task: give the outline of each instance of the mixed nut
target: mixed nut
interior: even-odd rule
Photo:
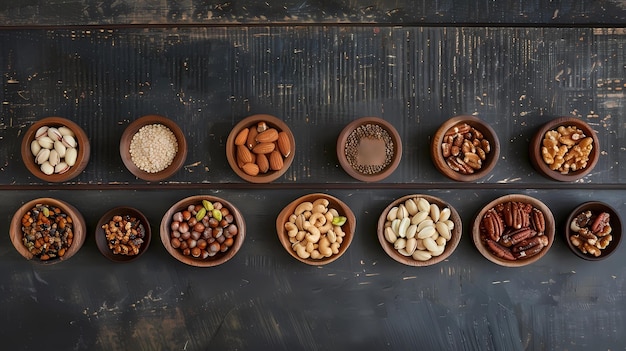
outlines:
[[[440,256],[444,251],[447,243],[453,236],[454,222],[450,219],[451,211],[449,207],[440,208],[437,204],[431,203],[424,197],[414,197],[406,200],[405,202],[391,208],[387,214],[384,226],[384,237],[402,255],[418,261],[427,261],[433,257]]]
[[[461,122],[446,131],[441,146],[441,151],[447,165],[453,170],[462,174],[472,174],[479,170],[483,167],[483,163],[491,151],[491,147],[490,143],[479,130],[465,122]]]
[[[606,212],[601,212],[595,215],[592,211],[588,210],[580,213],[570,222],[570,228],[574,234],[569,237],[571,244],[579,249],[583,253],[598,257],[602,254],[602,250],[606,249],[611,242],[613,238],[611,234],[612,230],[610,223],[610,214]]]
[[[339,249],[345,237],[345,233],[341,227],[346,223],[347,218],[339,213],[337,209],[331,207],[328,199],[322,197],[312,201],[305,201],[297,205],[293,213],[289,216],[289,220],[284,224],[284,228],[287,232],[292,249],[296,252],[297,256],[303,259],[312,259],[316,260],[321,259],[328,258],[339,253]]]
[[[549,238],[545,235],[546,223],[544,215],[542,211],[531,204],[518,201],[508,201],[499,204],[487,211],[480,220],[480,230],[482,240],[488,249],[496,256],[502,259],[511,261],[525,259],[539,254],[549,243]]]
[[[545,133],[542,142],[541,153],[543,161],[549,166],[549,168],[562,174],[566,174],[586,168],[593,148],[593,138],[590,136],[586,136],[584,132],[578,127],[572,125],[570,126],[560,126],[555,130],[550,130]]]
[[[220,252],[224,253],[232,247],[239,231],[238,227],[230,210],[219,201],[211,202],[203,199],[201,204],[191,204],[186,208],[173,214],[170,226],[170,243],[173,248],[181,251],[184,256],[190,256],[201,259],[207,259],[214,256]]]
[[[141,221],[134,217],[129,215],[115,215],[106,223],[102,225],[102,229],[104,229],[108,246],[114,254],[133,256],[139,254],[139,249],[144,242],[145,232],[146,234],[145,228]]]
[[[291,143],[286,131],[282,131],[264,121],[260,121],[256,125],[245,128],[238,132],[234,140],[237,166],[244,172],[251,176],[256,176],[260,174],[264,174],[270,171],[280,171],[284,166],[284,161],[291,153]]]
[[[31,142],[30,147],[32,153],[35,158],[35,163],[39,165],[42,172],[47,175],[58,174],[62,174],[68,171],[76,162],[78,154],[77,148],[78,148],[74,133],[71,129],[65,126],[41,126],[35,133],[35,139]]]
[[[25,213],[21,218],[22,230],[22,242],[31,254],[43,261],[45,261],[59,257],[63,257],[72,244],[74,236],[72,218],[65,213],[58,207],[45,204],[37,204]]]

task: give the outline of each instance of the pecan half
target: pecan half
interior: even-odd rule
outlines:
[[[545,227],[545,219],[543,214],[539,209],[535,208],[533,208],[531,213],[530,216],[531,227],[540,234],[544,233],[546,228]]]
[[[500,258],[512,261],[516,259],[509,249],[503,246],[492,240],[487,239],[486,244],[493,254]]]
[[[493,209],[489,209],[483,217],[481,223],[485,233],[488,238],[494,241],[499,241],[504,230],[504,225],[498,213]]]

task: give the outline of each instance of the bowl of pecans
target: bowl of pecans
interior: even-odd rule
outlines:
[[[263,114],[257,114],[245,118],[235,125],[227,138],[226,147],[226,155],[230,166],[239,177],[251,183],[269,183],[281,177],[289,168],[294,159],[295,151],[295,139],[292,132],[285,122],[274,116]]]
[[[484,177],[490,173],[495,166],[499,158],[500,146],[498,137],[490,125],[475,116],[461,115],[449,119],[440,126],[431,139],[430,151],[432,160],[436,168],[443,174],[449,178],[458,181],[474,181]]]
[[[589,124],[578,118],[570,117],[559,117],[543,125],[534,135],[529,145],[529,154],[531,162],[537,171],[549,178],[559,181],[575,181],[589,174],[595,166],[600,156],[598,136]]]
[[[40,120],[31,125],[23,136],[21,146],[21,155],[26,168],[35,176],[42,180],[50,182],[63,182],[75,178],[86,168],[90,157],[90,143],[85,131],[73,121],[60,117],[48,117]]]
[[[341,166],[347,174],[356,179],[365,182],[375,182],[383,180],[392,174],[399,165],[402,155],[402,144],[400,136],[394,126],[385,120],[377,117],[364,117],[355,120],[346,125],[338,136],[336,150],[338,159]]]
[[[45,264],[52,264],[67,260],[77,253],[84,243],[86,235],[86,225],[83,216],[75,207],[64,201],[52,198],[38,198],[25,203],[15,212],[10,224],[10,238],[17,251],[26,259]]]
[[[174,175],[184,164],[187,154],[187,145],[185,137],[182,131],[176,123],[165,117],[157,115],[146,115],[130,123],[123,132],[120,142],[120,155],[125,166],[135,176],[146,181],[162,181]]]
[[[473,242],[480,253],[490,261],[499,265],[509,267],[518,267],[527,265],[535,262],[545,255],[553,244],[555,232],[555,222],[551,211],[546,205],[537,199],[523,194],[512,194],[503,196],[492,201],[482,208],[474,220],[472,228]]]
[[[179,261],[188,265],[199,267],[213,267],[224,263],[233,258],[242,246],[244,241],[246,228],[244,219],[240,211],[231,203],[221,198],[208,195],[197,195],[182,199],[170,207],[161,220],[160,231],[161,241],[168,252]]]
[[[589,261],[595,261],[605,259],[615,252],[620,243],[622,234],[622,226],[619,214],[614,208],[605,203],[597,201],[590,201],[582,204],[573,209],[566,221],[564,233],[567,244],[573,253],[579,257]]]
[[[98,248],[102,255],[114,262],[119,262],[123,263],[132,261],[137,259],[147,250],[151,240],[151,229],[148,219],[138,210],[134,208],[121,206],[113,208],[102,215],[95,228],[95,240]]]
[[[462,233],[462,224],[460,216],[451,205],[439,198],[428,195],[414,194],[404,196],[395,200],[384,209],[378,221],[377,233],[380,244],[387,254],[396,261],[409,266],[429,266],[445,260],[454,252],[460,241]]]

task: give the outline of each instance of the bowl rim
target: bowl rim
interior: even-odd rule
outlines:
[[[485,177],[493,170],[499,160],[500,154],[500,142],[497,134],[490,124],[482,119],[472,115],[457,115],[448,119],[441,124],[433,135],[430,146],[430,151],[432,162],[438,171],[447,177],[453,180],[466,182],[475,181]],[[477,129],[489,140],[491,148],[484,166],[479,170],[471,174],[463,174],[455,171],[448,166],[444,159],[441,147],[446,133],[449,129],[462,121]]]
[[[472,226],[472,239],[477,250],[488,260],[501,266],[510,267],[522,267],[533,263],[545,256],[552,246],[554,242],[556,229],[554,217],[552,212],[547,205],[540,200],[531,196],[523,194],[508,194],[496,198],[483,206],[474,218]],[[481,221],[486,212],[500,203],[509,201],[518,201],[532,204],[536,208],[542,211],[545,219],[546,229],[544,233],[549,239],[548,245],[539,253],[531,257],[520,260],[511,261],[499,258],[492,254],[484,245],[481,237],[480,228]]]
[[[325,193],[318,192],[303,195],[293,200],[283,207],[277,216],[275,222],[277,235],[280,242],[283,247],[292,257],[301,262],[313,266],[321,266],[329,264],[340,258],[349,248],[354,238],[356,226],[356,218],[353,212],[347,204],[335,196]],[[323,259],[301,259],[291,248],[291,244],[285,231],[284,226],[286,222],[283,220],[291,215],[289,209],[305,201],[309,201],[313,199],[326,198],[331,203],[336,203],[344,213],[342,215],[346,217],[346,223],[349,224],[349,231],[345,231],[345,236],[339,250],[339,253]]]
[[[38,264],[47,265],[56,264],[70,259],[80,250],[84,243],[86,238],[86,223],[82,214],[77,208],[65,201],[59,199],[48,197],[41,197],[25,202],[15,211],[10,223],[9,229],[11,242],[20,255],[30,261]],[[47,204],[61,208],[67,215],[71,214],[74,226],[73,229],[74,238],[72,244],[67,250],[64,256],[45,261],[37,259],[24,245],[21,239],[23,235],[21,231],[21,219],[24,213],[40,203]],[[14,231],[17,227],[19,229]]]
[[[176,122],[162,115],[151,114],[140,117],[129,124],[124,130],[120,138],[119,149],[121,159],[128,171],[136,177],[146,181],[162,181],[171,177],[182,168],[186,160],[187,154],[187,142],[183,132]],[[134,164],[130,156],[130,143],[133,137],[143,125],[162,124],[171,130],[174,134],[178,142],[178,150],[171,164],[163,170],[153,173],[146,172],[142,170]]]
[[[408,194],[394,200],[386,206],[379,217],[377,224],[377,237],[384,251],[394,260],[407,266],[424,267],[434,265],[446,260],[453,254],[461,240],[463,232],[462,220],[458,212],[451,204],[440,198],[435,196],[424,194]],[[426,261],[419,261],[409,257],[402,256],[386,239],[384,235],[385,223],[387,219],[387,215],[393,207],[405,202],[406,200],[415,198],[421,197],[429,201],[429,203],[449,208],[451,213],[450,218],[454,223],[454,227],[451,240],[446,243],[446,247],[441,255],[433,257]]]
[[[392,174],[397,168],[401,160],[403,151],[402,140],[396,128],[391,123],[380,117],[369,116],[358,118],[348,123],[342,130],[337,138],[336,147],[337,158],[344,171],[353,178],[363,182],[375,182],[383,180]],[[359,126],[367,123],[376,124],[383,128],[388,132],[394,143],[394,156],[391,162],[385,169],[378,173],[371,175],[362,174],[354,169],[348,162],[344,152],[347,139],[353,130]]]
[[[564,182],[576,181],[588,175],[595,167],[599,159],[600,154],[599,150],[600,146],[599,140],[596,131],[586,122],[579,118],[568,116],[557,117],[543,124],[534,134],[529,145],[529,154],[531,162],[535,169],[544,176],[553,180]],[[544,135],[550,130],[556,129],[560,126],[566,126],[573,125],[581,129],[593,139],[593,146],[587,166],[583,169],[565,174],[553,170],[544,162],[541,153],[541,148]]]
[[[254,114],[244,118],[233,126],[227,138],[226,147],[226,152],[227,160],[232,170],[242,179],[251,183],[269,183],[281,177],[289,168],[294,160],[296,148],[295,138],[293,133],[286,122],[275,116],[267,114]],[[244,128],[248,128],[261,121],[263,121],[272,126],[280,131],[286,132],[291,146],[291,152],[288,156],[283,158],[283,168],[278,171],[274,171],[270,170],[266,173],[253,176],[247,174],[237,165],[236,156],[237,151],[235,146],[234,141],[239,132]]]
[[[86,167],[89,161],[91,148],[89,139],[85,131],[75,122],[67,118],[56,116],[49,116],[36,121],[27,129],[22,138],[21,146],[20,146],[22,161],[31,174],[44,181],[57,183],[68,181],[80,175]],[[30,145],[35,136],[36,131],[43,126],[65,126],[70,129],[75,135],[78,147],[77,150],[77,158],[76,162],[67,172],[60,174],[55,173],[50,175],[47,175],[41,172],[40,168],[35,162],[35,158],[31,153]]]
[[[242,246],[246,236],[246,224],[243,215],[239,209],[230,202],[220,197],[208,195],[194,195],[181,199],[167,209],[161,220],[160,227],[160,235],[161,241],[167,252],[174,258],[180,262],[195,267],[215,267],[227,262],[231,259],[238,253]],[[171,247],[169,230],[172,215],[177,212],[185,208],[189,204],[199,204],[203,200],[207,200],[213,202],[219,201],[226,207],[227,207],[234,218],[234,222],[237,224],[238,232],[232,246],[224,253],[219,253],[212,257],[207,259],[197,259],[191,256],[185,256],[177,249]]]
[[[582,259],[589,261],[600,261],[605,259],[614,254],[618,249],[621,243],[623,227],[622,228],[621,218],[618,211],[610,205],[601,201],[586,201],[575,207],[569,214],[564,225],[563,237],[569,249],[577,256]],[[570,224],[576,216],[585,210],[591,208],[595,209],[600,208],[609,212],[611,217],[610,221],[612,228],[616,223],[619,230],[615,232],[620,236],[616,239],[618,240],[613,239],[609,245],[611,247],[610,251],[597,257],[585,254],[572,244],[569,239],[570,229]]]
[[[151,227],[148,219],[143,213],[134,207],[124,206],[116,206],[106,211],[99,219],[94,229],[94,239],[98,248],[102,255],[111,261],[121,263],[131,262],[137,259],[147,251],[151,241]],[[129,214],[137,218],[144,226],[145,234],[143,239],[144,241],[140,247],[138,254],[133,256],[113,254],[107,244],[106,239],[102,239],[105,233],[102,226],[118,214]]]

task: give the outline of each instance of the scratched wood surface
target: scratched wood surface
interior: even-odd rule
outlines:
[[[471,6],[459,1],[381,1],[366,5],[349,2],[299,2],[287,3],[172,1],[0,1],[0,205],[0,231],[6,233],[12,214],[23,202],[46,195],[67,200],[81,210],[91,231],[102,213],[114,206],[129,205],[145,212],[156,234],[166,208],[181,198],[201,193],[218,195],[234,203],[245,215],[249,234],[240,253],[225,265],[209,269],[189,268],[170,257],[157,238],[139,261],[124,265],[113,264],[99,254],[92,236],[69,262],[44,268],[22,260],[6,235],[0,237],[0,335],[5,349],[138,350],[341,350],[345,349],[512,350],[626,350],[626,260],[622,250],[603,262],[585,262],[569,252],[559,230],[554,246],[542,260],[528,267],[507,270],[489,262],[473,247],[469,228],[480,207],[502,194],[523,193],[542,199],[552,210],[560,228],[575,205],[592,199],[608,202],[626,219],[625,113],[626,61],[623,1],[481,2]],[[428,268],[405,267],[388,258],[376,239],[375,226],[380,212],[390,201],[412,192],[439,196],[459,210],[465,228],[458,249],[448,260]],[[281,249],[273,225],[280,208],[302,194],[325,191],[346,201],[357,217],[356,237],[346,254],[333,264],[317,268],[301,265]],[[285,176],[268,186],[244,183],[230,170],[224,156],[226,135],[235,123],[251,113],[270,113],[282,117],[294,130],[298,144],[296,160]],[[444,119],[460,113],[474,114],[493,124],[503,147],[498,166],[488,178],[469,184],[449,181],[436,171],[427,153],[429,138]],[[83,175],[65,184],[47,184],[28,174],[19,157],[20,136],[33,121],[47,115],[61,115],[76,121],[89,133],[93,157]],[[577,183],[556,183],[538,175],[527,160],[527,145],[533,131],[549,119],[569,114],[589,122],[599,134],[602,154],[594,172]],[[126,124],[146,113],[160,113],[178,121],[191,142],[186,167],[165,183],[150,184],[132,177],[119,158],[117,143]],[[380,183],[364,184],[347,177],[336,160],[334,142],[343,126],[359,116],[380,115],[399,128],[405,152],[398,171]]]

